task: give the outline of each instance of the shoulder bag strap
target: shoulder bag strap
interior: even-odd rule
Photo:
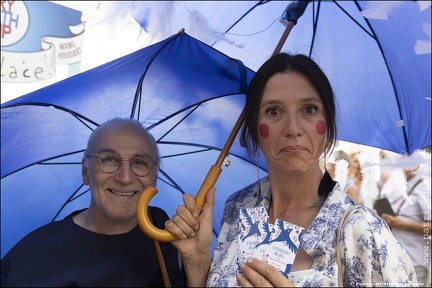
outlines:
[[[164,287],[171,287],[171,286],[165,263],[164,260],[160,246],[160,242],[154,239],[153,239],[153,241],[157,257],[161,272],[162,277],[163,279]],[[150,209],[148,209],[148,213],[150,221],[153,223],[154,223],[151,215]]]
[[[342,254],[341,256],[340,239],[341,231],[345,228],[347,220],[348,220],[350,216],[356,212],[357,212],[357,208],[360,208],[359,204],[354,206],[351,206],[347,209],[346,210],[339,223],[338,228],[336,232],[336,260],[338,268],[338,284],[339,288],[344,286],[343,279],[344,270],[342,266],[341,260]]]
[[[424,179],[419,179],[414,185],[411,189],[407,194],[407,196],[410,196],[418,184],[420,184],[423,180]],[[402,202],[399,207],[395,213],[395,215],[398,215],[400,211],[401,208],[406,201],[406,197]]]

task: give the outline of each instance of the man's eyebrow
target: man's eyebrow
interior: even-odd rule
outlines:
[[[117,153],[115,151],[109,148],[104,148],[99,151],[101,152],[112,152]]]
[[[142,153],[140,154],[134,154],[134,157],[141,157],[139,156],[144,157],[149,157],[153,159],[153,158],[150,154],[146,153]]]

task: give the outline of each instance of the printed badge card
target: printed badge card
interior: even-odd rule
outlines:
[[[258,244],[254,254],[254,257],[270,264],[275,267],[286,276],[288,276],[295,258],[300,242],[301,237],[304,230],[302,227],[293,224],[279,219],[278,218],[273,226],[273,232],[270,238],[266,238],[263,242]]]
[[[262,205],[258,207],[240,209],[239,216],[239,232],[238,239],[237,262],[238,265],[249,257],[256,258],[273,265],[280,271],[287,276],[290,271],[297,252],[302,234],[304,229],[301,227],[285,221],[277,219],[274,225],[269,223],[267,211]],[[238,266],[238,272],[242,272]]]
[[[237,252],[238,254],[238,263],[244,262],[246,258],[255,256],[254,255],[255,248],[259,240],[258,238],[261,233],[262,228],[260,227],[263,222],[268,222],[266,210],[263,206],[259,207],[255,207],[251,208],[241,209],[239,213],[239,219],[240,217],[239,225],[238,246],[239,248]]]

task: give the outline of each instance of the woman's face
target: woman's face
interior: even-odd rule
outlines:
[[[351,162],[352,162],[351,164],[356,171],[360,171],[361,169],[361,168],[358,155],[357,154],[353,154],[351,158]]]
[[[317,91],[308,78],[298,72],[284,72],[273,75],[268,81],[264,89],[260,105],[258,121],[258,129],[260,146],[268,162],[269,171],[303,174],[313,169],[319,168],[319,158],[323,152],[327,127],[322,102]]]

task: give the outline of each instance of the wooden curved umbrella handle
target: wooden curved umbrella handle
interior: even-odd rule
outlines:
[[[150,220],[148,214],[148,205],[152,197],[156,195],[158,191],[155,187],[151,186],[145,189],[139,199],[136,210],[136,215],[138,224],[145,234],[151,238],[163,242],[170,242],[178,239],[167,230],[160,229],[154,226],[154,225]],[[219,166],[213,165],[210,169],[204,181],[195,198],[196,205],[199,212],[201,211],[205,202],[205,197],[209,189],[214,186],[222,170]]]

